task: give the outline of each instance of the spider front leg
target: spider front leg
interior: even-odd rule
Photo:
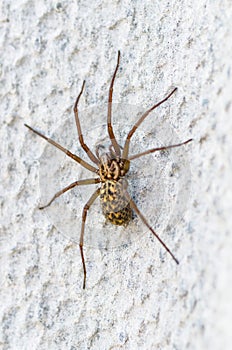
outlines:
[[[94,192],[88,201],[85,205],[83,209],[82,216],[82,223],[80,239],[79,245],[82,261],[84,275],[83,284],[83,289],[85,289],[86,281],[86,268],[84,256],[83,249],[84,236],[85,224],[87,213],[89,209],[100,193],[100,188]]]
[[[96,184],[101,182],[101,180],[96,178],[91,178],[93,179],[87,179],[76,181],[72,183],[66,187],[56,193],[49,202],[45,205],[41,207],[39,207],[39,209],[43,209],[51,205],[52,202],[57,198],[69,190],[77,186],[80,186],[92,184]]]
[[[122,158],[124,159],[128,159],[129,149],[131,137],[132,137],[134,133],[140,125],[150,113],[152,111],[169,99],[174,93],[177,89],[178,88],[174,88],[172,92],[166,97],[164,99],[153,106],[142,115],[129,132],[126,139],[123,150]]]
[[[177,264],[179,264],[179,262],[176,257],[175,257],[171,251],[167,246],[161,239],[149,224],[145,217],[143,215],[138,208],[135,203],[132,199],[128,192],[127,194],[126,192],[126,197],[127,197],[130,204],[130,206],[140,218],[143,222],[148,228],[152,233],[159,241],[163,246],[166,250],[171,256],[176,263]]]
[[[93,153],[85,143],[83,137],[81,128],[78,113],[78,106],[79,100],[83,92],[84,87],[85,85],[85,81],[83,81],[82,89],[77,98],[74,107],[74,112],[77,129],[79,140],[81,146],[87,154],[90,159],[96,164],[98,165],[99,163],[99,161]]]
[[[128,157],[128,160],[132,160],[148,154],[153,153],[157,151],[166,150],[172,148],[178,147],[186,144],[192,141],[194,139],[190,139],[186,141],[185,142],[173,145],[165,146],[152,149],[136,154]]]
[[[71,158],[77,162],[82,166],[90,171],[95,172],[93,173],[98,173],[98,169],[94,167],[76,155],[72,153],[67,149],[62,146],[56,142],[54,140],[47,137],[38,131],[26,124],[24,124],[27,128],[36,134],[44,139],[49,143],[63,152],[69,157]]]
[[[112,78],[110,87],[109,91],[108,102],[108,109],[107,122],[108,132],[112,145],[117,156],[120,156],[121,153],[119,144],[118,143],[116,140],[113,130],[111,115],[112,115],[112,101],[113,91],[114,81],[119,67],[120,59],[120,51],[118,51],[118,55],[117,64]]]

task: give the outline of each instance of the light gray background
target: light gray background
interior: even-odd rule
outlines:
[[[1,8],[1,51],[0,56],[1,90],[1,159],[1,207],[1,324],[0,349],[163,349],[195,349],[229,350],[231,345],[231,271],[232,267],[231,248],[231,171],[232,131],[231,100],[232,8],[230,1],[156,1],[24,1],[3,1]],[[144,126],[155,134],[154,120],[158,118],[168,124],[180,141],[193,137],[193,145],[184,147],[178,154],[187,153],[190,160],[191,186],[179,221],[168,229],[163,226],[168,210],[155,222],[153,226],[180,260],[180,266],[176,266],[160,245],[144,227],[140,238],[117,248],[105,250],[87,246],[85,250],[87,269],[87,289],[82,291],[82,269],[78,246],[56,228],[46,214],[37,209],[41,202],[40,185],[41,158],[47,145],[23,126],[25,122],[50,135],[69,117],[73,118],[72,107],[83,80],[87,81],[85,92],[80,103],[83,131],[98,119],[97,107],[106,103],[110,80],[115,66],[118,48],[122,52],[121,64],[114,91],[114,101],[126,105],[137,105],[144,110],[163,98],[173,86],[178,86],[178,91],[172,99],[149,117]],[[157,205],[152,195],[141,202],[141,209],[151,208],[147,211],[148,220],[153,221],[152,209]],[[102,216],[95,212],[96,223],[94,227],[97,236],[103,232]],[[165,175],[178,183],[178,163],[169,165],[174,170]],[[59,183],[65,186],[73,180],[67,167]],[[155,174],[156,163],[144,158],[144,167],[149,166],[151,174]],[[169,202],[175,204],[176,197],[169,188]],[[138,191],[149,186],[149,182],[139,182]],[[128,126],[136,120],[133,114],[125,120]],[[94,111],[87,120],[84,111],[89,108]],[[51,171],[56,163],[56,158],[49,159]],[[80,226],[80,213],[77,214],[77,232]],[[69,131],[63,129],[68,146]],[[48,173],[47,180],[48,186],[54,179]],[[150,138],[149,147],[156,146]],[[96,141],[103,136],[96,134]],[[75,164],[78,177],[79,166]],[[62,205],[59,214],[62,220]]]

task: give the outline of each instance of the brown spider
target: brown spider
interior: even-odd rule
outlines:
[[[111,141],[111,145],[108,152],[99,156],[99,149],[96,150],[96,155],[91,151],[84,141],[78,115],[78,103],[84,89],[85,81],[83,83],[81,91],[76,100],[74,107],[75,118],[79,140],[81,146],[87,154],[90,160],[97,165],[95,167],[63,147],[59,144],[35,130],[27,124],[24,125],[35,133],[40,136],[63,152],[68,156],[90,171],[98,175],[98,178],[83,179],[72,183],[55,194],[48,203],[39,209],[43,209],[47,207],[58,197],[67,191],[77,186],[87,185],[101,183],[101,187],[95,191],[84,206],[82,214],[82,224],[79,244],[83,267],[84,276],[83,283],[83,289],[85,289],[86,281],[86,268],[83,248],[85,224],[87,213],[90,207],[99,195],[103,214],[109,222],[115,225],[122,225],[126,226],[132,218],[132,210],[140,217],[143,222],[164,247],[178,265],[179,262],[170,250],[149,224],[132,199],[127,190],[128,184],[125,176],[130,167],[130,161],[150,153],[180,146],[186,144],[192,140],[192,138],[182,143],[151,149],[141,153],[129,156],[129,152],[130,140],[136,130],[145,119],[150,112],[169,99],[177,89],[176,88],[166,97],[161,101],[153,106],[143,114],[129,132],[126,139],[122,152],[114,134],[111,118],[112,110],[112,103],[113,87],[120,60],[120,50],[118,52],[117,64],[110,85],[108,100],[108,108],[107,123],[108,133]]]

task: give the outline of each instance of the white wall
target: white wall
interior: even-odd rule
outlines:
[[[231,135],[232,129],[231,106],[231,2],[224,0],[215,2],[203,0],[193,5],[192,1],[149,2],[129,1],[11,1],[3,0],[1,15],[1,51],[0,55],[1,85],[1,191],[1,324],[0,343],[2,349],[134,349],[192,349],[230,350],[229,334],[231,330],[231,202]],[[38,210],[38,206],[56,191],[79,178],[94,176],[57,152],[43,140],[30,132],[23,124],[27,123],[49,135],[55,133],[57,140],[88,160],[78,145],[72,107],[84,78],[87,86],[80,102],[80,116],[86,140],[92,147],[105,136],[103,126],[106,122],[107,98],[110,81],[116,63],[117,49],[121,49],[121,61],[114,91],[114,112],[115,132],[121,140],[142,112],[163,98],[174,86],[178,87],[177,94],[151,114],[134,137],[131,152],[141,152],[148,147],[193,139],[192,144],[166,153],[157,153],[133,162],[131,187],[135,200],[149,221],[180,261],[178,267],[148,230],[135,219],[124,231],[105,224],[98,203],[93,208],[87,221],[85,254],[87,269],[86,291],[82,290],[82,268],[78,244],[81,222],[81,209],[94,187],[74,190],[56,201],[46,213]]]

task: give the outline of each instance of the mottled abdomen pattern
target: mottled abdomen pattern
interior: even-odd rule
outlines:
[[[100,193],[100,199],[102,207],[102,211],[107,220],[108,221],[115,225],[122,225],[126,226],[132,217],[132,211],[129,204],[127,197],[125,196],[125,192],[128,186],[126,179],[122,178],[116,181],[112,180],[107,180],[102,183]]]

